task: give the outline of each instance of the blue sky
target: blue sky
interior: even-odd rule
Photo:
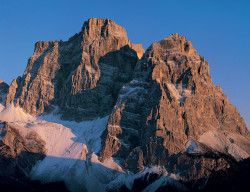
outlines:
[[[23,73],[27,64],[28,58],[32,55],[34,48],[34,43],[41,40],[45,41],[54,40],[66,40],[71,36],[80,31],[83,23],[91,17],[108,18],[113,20],[120,25],[126,28],[128,34],[128,38],[134,43],[142,43],[145,49],[152,43],[156,42],[172,34],[177,32],[191,40],[198,53],[203,56],[210,64],[210,72],[214,83],[222,87],[222,89],[228,96],[231,103],[236,106],[250,129],[250,58],[250,0],[200,0],[156,1],[139,0],[129,1],[89,1],[67,0],[0,0],[0,78],[10,84],[12,80]]]

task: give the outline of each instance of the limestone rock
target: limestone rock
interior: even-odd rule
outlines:
[[[109,118],[107,128],[103,134],[103,148],[100,154],[102,161],[112,156],[117,158],[129,169],[136,172],[140,170],[145,166],[161,165],[167,168],[170,162],[176,162],[177,170],[179,165],[177,160],[186,152],[185,143],[192,139],[197,141],[201,135],[209,131],[217,131],[222,134],[231,133],[238,135],[237,138],[244,136],[249,142],[249,132],[242,117],[240,115],[237,110],[228,100],[227,96],[222,92],[220,87],[215,86],[212,82],[209,72],[209,64],[203,57],[199,55],[193,47],[191,42],[177,34],[173,35],[158,42],[151,45],[137,64],[133,76],[133,80],[123,86],[119,93],[118,100]],[[243,147],[249,155],[250,154],[249,147]],[[213,148],[205,151],[213,153]],[[212,164],[209,169],[215,168]]]
[[[6,94],[7,94],[9,86],[8,87],[8,83],[7,85],[6,83],[1,80],[3,79],[0,79],[0,104],[2,101],[4,97],[5,99]]]
[[[209,64],[194,48],[191,42],[178,34],[174,34],[169,37],[151,45],[145,52],[141,45],[131,44],[127,37],[126,30],[109,19],[100,19],[92,18],[85,22],[80,32],[66,41],[36,42],[34,52],[30,58],[23,76],[14,80],[9,88],[6,100],[6,106],[14,101],[28,113],[34,115],[39,115],[57,108],[63,119],[79,121],[101,117],[109,115],[109,119],[105,130],[102,134],[102,149],[100,153],[95,155],[99,162],[98,155],[103,163],[113,156],[112,162],[118,161],[121,168],[136,173],[147,167],[159,166],[166,172],[173,174],[178,173],[182,182],[202,180],[197,189],[204,184],[203,179],[209,177],[213,171],[223,171],[234,166],[239,161],[249,157],[250,151],[250,135],[243,119],[219,87],[215,86],[209,73]],[[28,164],[32,165],[46,153],[41,140],[35,133],[29,133],[24,140],[12,125],[5,125],[0,135],[5,137],[1,140],[0,154],[4,157],[12,159],[8,166],[13,173],[13,167],[20,164],[22,174],[27,173],[31,166],[26,169],[19,162],[24,163],[22,154],[28,152],[43,155],[34,157]],[[88,148],[82,151],[81,159],[88,160]],[[137,183],[134,189],[142,186]],[[159,179],[158,174],[153,180]]]
[[[144,52],[144,50],[141,45],[131,44],[127,37],[126,30],[109,19],[101,19],[93,18],[85,22],[80,33],[76,34],[65,42],[60,41],[40,42],[36,42],[33,56],[30,57],[27,67],[23,75],[12,82],[6,101],[7,106],[14,100],[19,105],[27,112],[33,115],[41,115],[45,110],[49,111],[55,106],[59,106],[64,119],[80,120],[106,115],[110,113],[116,101],[119,90],[123,85],[131,80],[132,75],[135,65]]]
[[[19,178],[27,177],[32,168],[37,162],[38,160],[42,160],[45,156],[46,152],[45,147],[44,148],[45,143],[35,131],[29,131],[25,136],[20,133],[19,128],[12,125],[6,122],[0,122],[0,176],[9,176]]]

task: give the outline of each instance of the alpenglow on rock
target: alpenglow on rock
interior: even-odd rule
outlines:
[[[33,115],[39,115],[55,106],[59,106],[64,119],[65,118],[79,121],[83,119],[106,115],[110,113],[116,101],[119,90],[123,85],[131,80],[132,75],[135,65],[144,52],[142,45],[130,43],[127,37],[126,30],[109,19],[99,19],[93,18],[85,22],[80,33],[76,34],[65,42],[60,41],[40,42],[36,42],[34,53],[30,58],[26,69],[22,77],[19,77],[12,82],[6,101],[6,107],[14,100],[17,106],[21,106],[25,111]]]
[[[184,174],[182,178],[197,179],[204,176],[222,162],[221,168],[225,168],[228,160],[217,158],[215,165],[211,159],[207,158],[192,160],[184,153],[191,151],[184,146],[188,141],[192,140],[194,145],[200,146],[195,153],[207,153],[214,150],[217,152],[227,154],[234,157],[238,155],[245,158],[249,157],[249,132],[242,117],[234,106],[230,104],[226,95],[222,92],[221,88],[214,85],[209,73],[209,64],[203,57],[199,55],[193,47],[191,42],[178,34],[174,34],[169,37],[151,45],[137,64],[133,76],[133,80],[123,86],[119,93],[117,102],[109,119],[106,130],[103,134],[103,148],[101,152],[101,157],[102,161],[113,156],[123,162],[125,167],[135,172],[143,170],[145,166],[149,166],[158,165],[165,166],[168,171],[173,172],[177,171]],[[209,138],[214,143],[218,142],[218,146],[225,146],[218,149],[214,145],[204,141],[202,135],[209,131],[215,135]],[[237,138],[238,142],[232,143],[229,138],[229,134]],[[238,145],[243,147],[243,152],[234,153]],[[195,173],[191,171],[193,166],[198,166],[199,163],[201,168],[196,170]],[[247,139],[238,139],[244,135]],[[234,150],[229,149],[234,146]]]
[[[6,164],[12,172],[14,165],[19,165],[21,173],[34,179],[39,179],[43,182],[64,181],[70,191],[170,191],[174,188],[178,191],[205,191],[212,188],[215,180],[209,178],[219,178],[221,173],[229,174],[239,174],[239,170],[244,170],[245,165],[249,164],[250,144],[250,135],[243,119],[219,87],[213,84],[209,71],[209,64],[194,48],[191,42],[178,34],[174,34],[169,37],[151,45],[145,52],[141,45],[129,42],[125,29],[108,19],[99,19],[93,18],[85,22],[80,32],[66,41],[36,42],[34,53],[30,58],[24,74],[13,81],[7,92],[2,90],[6,108],[0,113],[0,138],[3,146],[0,150],[0,154],[4,154],[4,162],[11,155],[16,159]],[[23,166],[23,159],[29,158],[30,152],[35,153],[28,169]],[[16,148],[14,140],[20,140],[22,145]],[[238,175],[227,175],[227,178],[238,178]],[[13,153],[17,149],[20,153]]]

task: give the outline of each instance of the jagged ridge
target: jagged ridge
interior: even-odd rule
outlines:
[[[55,105],[60,107],[63,118],[67,119],[80,120],[109,114],[116,100],[118,92],[124,83],[130,81],[135,64],[144,52],[142,46],[130,43],[127,37],[126,30],[109,19],[99,19],[93,18],[85,22],[80,33],[75,35],[65,42],[60,41],[52,42],[36,42],[34,53],[29,60],[28,64],[23,76],[16,79],[11,84],[6,101],[6,107],[14,100],[18,106],[21,106],[25,111],[33,115],[40,115],[45,111],[51,110]]]
[[[145,53],[141,45],[136,45],[129,42],[124,28],[107,19],[99,19],[93,18],[85,22],[80,32],[65,42],[36,42],[34,53],[29,60],[28,64],[23,76],[14,80],[10,86],[6,100],[6,107],[13,102],[18,106],[22,107],[24,111],[33,115],[41,115],[56,108],[63,119],[79,121],[90,119],[94,120],[80,124],[85,128],[93,129],[97,126],[100,133],[95,133],[95,137],[86,140],[88,130],[71,129],[81,135],[75,140],[70,140],[73,135],[68,128],[40,121],[19,123],[27,129],[33,128],[39,130],[43,133],[45,129],[40,127],[45,126],[49,131],[45,133],[48,144],[54,136],[56,141],[64,143],[63,133],[67,135],[67,141],[76,156],[80,154],[79,158],[85,162],[81,169],[86,175],[100,179],[98,185],[111,184],[112,176],[106,176],[106,173],[112,173],[119,178],[113,181],[123,186],[127,176],[124,170],[128,170],[140,175],[149,167],[160,166],[165,175],[159,175],[155,178],[163,177],[169,179],[172,174],[184,183],[206,178],[215,170],[225,170],[235,165],[235,159],[239,161],[243,158],[249,157],[249,133],[243,119],[235,107],[231,105],[221,88],[214,85],[210,76],[208,62],[196,52],[190,41],[178,34],[174,34],[150,46]],[[74,157],[70,169],[62,175],[59,171],[51,174],[51,178],[56,178],[59,174],[64,180],[71,171],[75,173],[72,167],[81,164]],[[44,161],[35,168],[48,174],[52,171],[48,165],[44,170],[42,165],[49,162],[48,157],[46,162]],[[69,159],[73,157],[61,144],[60,155]],[[102,144],[100,154],[92,147],[101,140],[97,138],[102,134]],[[115,165],[115,170],[106,169],[102,172],[101,166]],[[99,170],[97,175],[89,172],[90,166],[97,167],[91,170]],[[53,146],[50,142],[51,155],[55,156]],[[60,162],[61,167],[68,166],[67,161],[63,160],[66,164]],[[108,124],[98,125],[98,122],[106,122],[108,117]],[[14,108],[10,106],[5,109],[6,113]],[[59,166],[57,158],[52,166]],[[207,138],[211,138],[214,142],[208,142]],[[39,172],[33,174],[40,178]],[[74,188],[75,184],[67,180]],[[56,130],[52,130],[51,126],[55,126]],[[77,151],[76,145],[81,151]],[[49,135],[51,130],[53,136]],[[109,116],[101,119],[97,118]],[[201,183],[198,188],[205,183]],[[106,129],[102,132],[106,125]]]

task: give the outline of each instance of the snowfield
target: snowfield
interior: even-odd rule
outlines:
[[[33,117],[23,112],[22,109],[11,104],[0,112],[0,120],[8,122],[15,125],[24,138],[31,130],[36,131],[46,144],[45,146],[47,151],[46,156],[43,160],[37,163],[33,168],[30,175],[31,179],[38,179],[45,182],[59,181],[63,180],[71,191],[82,191],[87,189],[89,191],[103,191],[107,183],[114,179],[118,175],[124,173],[121,167],[115,162],[113,158],[108,159],[102,163],[96,154],[101,150],[101,135],[105,128],[108,120],[108,116],[103,118],[98,118],[94,120],[77,123],[72,121],[62,121],[59,116],[51,114],[37,117]]]
[[[105,191],[105,188],[113,188],[124,183],[130,190],[133,182],[136,178],[142,177],[148,173],[158,173],[163,176],[148,186],[144,191],[154,191],[161,185],[171,182],[179,181],[178,176],[167,172],[164,168],[157,166],[150,168],[145,168],[145,170],[136,174],[130,172],[122,169],[117,160],[112,157],[100,163],[98,155],[101,149],[101,136],[106,127],[108,120],[108,116],[78,123],[73,121],[65,121],[61,120],[56,111],[48,115],[33,117],[25,113],[21,108],[17,107],[12,104],[5,108],[0,104],[0,120],[9,122],[14,125],[19,131],[23,138],[31,131],[36,131],[45,142],[46,151],[46,156],[43,160],[38,162],[33,168],[29,176],[33,179],[38,179],[44,182],[64,181],[69,190],[76,192],[81,191]],[[243,148],[249,147],[249,141],[234,134],[235,135],[217,133],[216,131],[209,131],[200,136],[199,141],[190,140],[185,144],[188,153],[193,153],[202,152],[197,143],[201,143],[217,151],[231,155],[237,160],[241,160],[250,156]]]
[[[206,153],[207,151],[202,146],[201,148],[199,144],[203,144],[214,151],[217,152],[223,153],[231,156],[238,161],[240,161],[243,159],[249,158],[250,145],[250,141],[245,138],[242,136],[237,134],[221,133],[214,130],[213,131],[209,131],[201,135],[197,141],[190,139],[190,140],[186,142],[185,146],[186,148],[186,152],[191,154],[194,153]]]
[[[24,113],[22,109],[18,107],[14,107],[13,101],[8,107],[4,108],[4,106],[0,106],[0,109],[2,109],[0,115],[0,120],[6,121],[9,122],[17,122],[21,121],[25,122],[27,121],[31,121],[35,120],[35,118],[28,114]]]
[[[238,161],[245,159],[249,157],[248,151],[248,147],[244,147],[242,144],[244,141],[248,143],[248,146],[250,146],[250,142],[244,138],[241,138],[242,136],[234,134],[228,134],[226,133],[222,134],[215,131],[209,131],[200,136],[199,141],[207,146],[211,147],[213,150],[218,151],[222,153],[228,154],[235,158]],[[231,138],[236,137],[235,140]]]

